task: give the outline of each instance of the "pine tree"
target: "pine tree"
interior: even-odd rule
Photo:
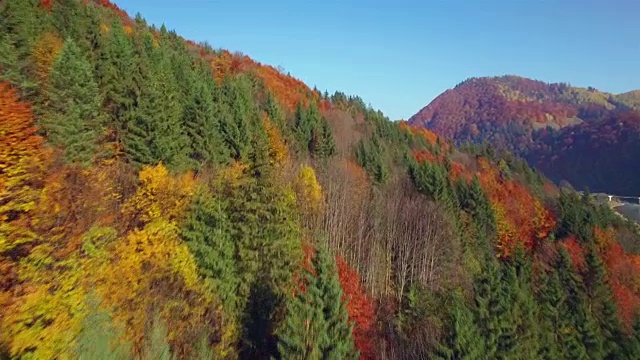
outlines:
[[[284,325],[279,332],[279,339],[278,348],[282,359],[357,359],[357,352],[353,341],[351,326],[348,322],[348,316],[345,305],[342,299],[342,292],[339,282],[335,263],[326,249],[319,248],[313,260],[313,268],[314,274],[306,273],[305,289],[295,297],[287,303],[287,317]]]
[[[151,34],[143,34],[141,47],[142,52],[139,58],[140,63],[138,68],[141,72],[144,83],[140,85],[140,92],[135,119],[131,123],[125,136],[125,147],[129,156],[134,163],[141,164],[154,164],[162,162],[175,170],[185,169],[188,165],[189,140],[182,127],[182,116],[183,108],[176,97],[179,96],[175,78],[174,78],[166,52],[163,48],[155,48]]]
[[[543,270],[541,273],[541,278],[537,296],[540,312],[539,311],[540,341],[541,347],[539,353],[540,358],[546,360],[552,360],[560,358],[559,340],[562,332],[567,328],[566,323],[567,317],[561,313],[561,307],[565,301],[566,297],[561,287],[560,281],[555,271],[548,272]]]
[[[235,260],[235,248],[231,238],[229,221],[225,213],[226,205],[221,199],[215,198],[205,190],[201,189],[192,202],[188,215],[182,226],[182,236],[194,256],[201,274],[212,282],[215,293],[218,294],[227,313],[235,315],[239,305],[237,297],[239,282]]]
[[[485,359],[484,340],[480,334],[475,321],[473,313],[465,303],[460,293],[453,296],[453,303],[449,308],[449,312],[447,318],[447,328],[441,343],[436,348],[433,355],[433,359],[452,360],[462,360]]]
[[[38,36],[42,31],[44,25],[43,19],[43,11],[38,0],[6,0],[0,8],[0,80],[8,81],[19,89],[28,99],[32,99],[38,91],[38,84],[27,76],[28,69],[30,65],[29,58]]]
[[[326,324],[320,301],[320,289],[314,286],[314,280],[311,273],[305,272],[305,283],[308,285],[306,289],[287,302],[287,315],[284,323],[277,333],[278,337],[278,350],[280,359],[286,360],[290,359],[294,360],[303,359],[318,359],[322,358],[322,351],[320,347],[321,342],[327,342],[323,338],[327,338],[326,329]]]
[[[620,342],[623,337],[621,326],[618,316],[617,310],[611,294],[611,290],[606,282],[606,275],[604,265],[594,249],[590,247],[585,258],[586,262],[586,268],[585,281],[591,302],[591,308],[603,338],[603,344],[604,358],[609,359],[617,359],[622,357],[622,348]]]
[[[247,159],[250,150],[252,138],[252,125],[259,122],[256,106],[252,98],[252,87],[247,77],[241,76],[233,79],[225,78],[222,85],[221,96],[225,104],[221,109],[221,121],[220,126],[223,139],[230,150],[230,157],[238,161]]]
[[[476,316],[480,330],[485,342],[485,352],[489,358],[501,358],[510,354],[514,345],[513,340],[514,334],[513,321],[510,317],[510,312],[512,284],[507,283],[508,279],[503,279],[503,276],[500,265],[492,257],[487,256],[484,272],[475,283],[475,292]]]
[[[562,349],[565,357],[575,359],[585,359],[589,357],[587,345],[592,349],[598,350],[597,340],[594,338],[592,325],[584,322],[590,320],[585,311],[583,296],[580,287],[580,281],[573,268],[569,254],[563,249],[561,249],[556,263],[556,267],[560,286],[564,289],[565,297],[565,301],[559,306],[560,310],[560,314],[567,318],[561,320],[560,337],[560,342],[566,344]]]
[[[513,342],[512,353],[521,358],[528,359],[536,358],[540,352],[539,327],[537,320],[538,316],[538,305],[535,301],[531,282],[532,274],[532,264],[526,253],[522,247],[518,247],[506,267],[512,283],[511,302],[511,312],[509,321],[513,323]]]
[[[54,145],[61,146],[64,150],[64,157],[67,162],[80,164],[84,166],[89,165],[98,153],[100,140],[103,136],[103,117],[100,106],[101,102],[97,85],[93,77],[92,67],[80,50],[72,40],[68,39],[53,67],[50,76],[50,82],[47,92],[49,103],[43,122],[43,126],[47,132],[49,139]]]
[[[318,127],[314,129],[313,136],[315,140],[313,142],[315,145],[312,151],[313,155],[318,159],[325,159],[336,154],[336,147],[335,142],[332,131],[328,123],[325,119],[322,119]]]
[[[187,134],[191,140],[190,157],[198,168],[207,163],[212,163],[217,164],[225,162],[228,158],[229,151],[224,144],[220,133],[219,112],[217,105],[214,100],[215,85],[212,78],[202,72],[197,76],[191,77],[194,81],[190,90],[189,99],[185,106],[184,115],[184,122]]]
[[[135,71],[135,58],[133,46],[124,30],[123,24],[117,20],[112,23],[109,31],[102,35],[100,50],[97,63],[97,71],[99,79],[100,90],[103,98],[103,107],[108,115],[116,131],[114,140],[119,144],[123,143],[123,138],[128,129],[129,123],[134,120],[136,95],[135,82],[132,76]]]
[[[627,359],[636,359],[640,358],[640,316],[636,315],[634,320],[633,327],[630,333],[630,335],[626,342],[625,351],[625,355]]]

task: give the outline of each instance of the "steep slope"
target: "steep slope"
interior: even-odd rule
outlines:
[[[541,132],[537,134],[535,141],[543,145],[527,156],[531,163],[557,182],[566,180],[578,188],[588,187],[591,191],[604,192],[622,196],[635,196],[640,194],[640,186],[637,181],[640,177],[640,167],[638,163],[640,156],[640,113],[634,112],[620,112],[611,114],[602,119],[588,122],[578,126],[565,128],[557,132]]]
[[[633,327],[640,304],[639,230],[584,194],[558,188],[515,156],[480,146],[458,147],[427,129],[394,122],[356,96],[317,94],[300,81],[243,56],[186,41],[171,30],[149,26],[141,16],[131,19],[108,0],[4,0],[0,6],[0,358],[49,359],[284,359],[565,358],[640,358],[640,327]]]
[[[633,159],[640,155],[640,148],[634,146],[637,130],[634,121],[621,120],[616,127],[623,126],[619,131],[625,133],[618,151],[611,126],[618,118],[623,119],[634,116],[627,113],[638,109],[638,91],[617,95],[602,92],[592,88],[578,88],[563,84],[549,84],[515,76],[503,76],[487,78],[472,78],[443,93],[410,119],[409,123],[418,126],[424,126],[458,143],[480,143],[487,141],[495,146],[512,151],[544,170],[545,174],[557,181],[568,180],[576,187],[618,193],[640,193],[640,186],[630,180],[636,176]],[[590,143],[589,147],[577,149],[570,146],[563,146],[558,143]],[[551,161],[551,158],[561,158],[570,160]],[[576,163],[575,167],[567,166],[567,162]],[[614,172],[622,176],[614,177]],[[600,151],[606,148],[611,151]]]

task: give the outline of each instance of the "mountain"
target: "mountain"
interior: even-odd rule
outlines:
[[[149,25],[141,15],[132,18],[106,0],[5,0],[0,2],[0,359],[482,359],[520,358],[527,359],[640,359],[640,229],[587,194],[557,186],[515,155],[483,145],[456,147],[453,142],[425,128],[392,121],[357,96],[320,93],[291,76],[243,55],[188,41],[166,27]],[[607,118],[593,124],[593,132],[610,125],[620,139],[625,133]]]
[[[496,146],[513,152],[527,159],[531,165],[539,168],[555,182],[566,180],[579,189],[588,188],[593,191],[601,191],[624,195],[640,194],[640,185],[635,181],[640,173],[635,163],[640,153],[638,126],[638,113],[640,101],[640,91],[636,91],[615,95],[588,88],[573,87],[566,84],[551,84],[514,76],[472,78],[443,93],[408,120],[414,126],[424,126],[460,144],[469,142],[480,143],[487,141]]]

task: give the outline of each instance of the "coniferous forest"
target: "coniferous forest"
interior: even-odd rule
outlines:
[[[458,146],[430,131],[390,120],[356,96],[323,93],[272,67],[255,62],[247,56],[188,41],[169,29],[149,25],[140,14],[132,18],[107,0],[0,0],[0,359],[636,359],[640,358],[640,229],[585,193],[558,187],[517,157],[487,145]]]

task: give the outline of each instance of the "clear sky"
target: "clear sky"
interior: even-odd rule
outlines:
[[[258,61],[283,68],[309,85],[331,92],[337,90],[359,96],[394,120],[408,118],[442,92],[469,77],[514,74],[550,82],[565,82],[578,86],[592,86],[604,91],[618,93],[640,88],[640,0],[424,0],[420,1],[310,0],[114,0],[132,16],[139,11],[151,24],[164,24],[184,37],[196,41],[208,41],[213,47],[243,52]]]

